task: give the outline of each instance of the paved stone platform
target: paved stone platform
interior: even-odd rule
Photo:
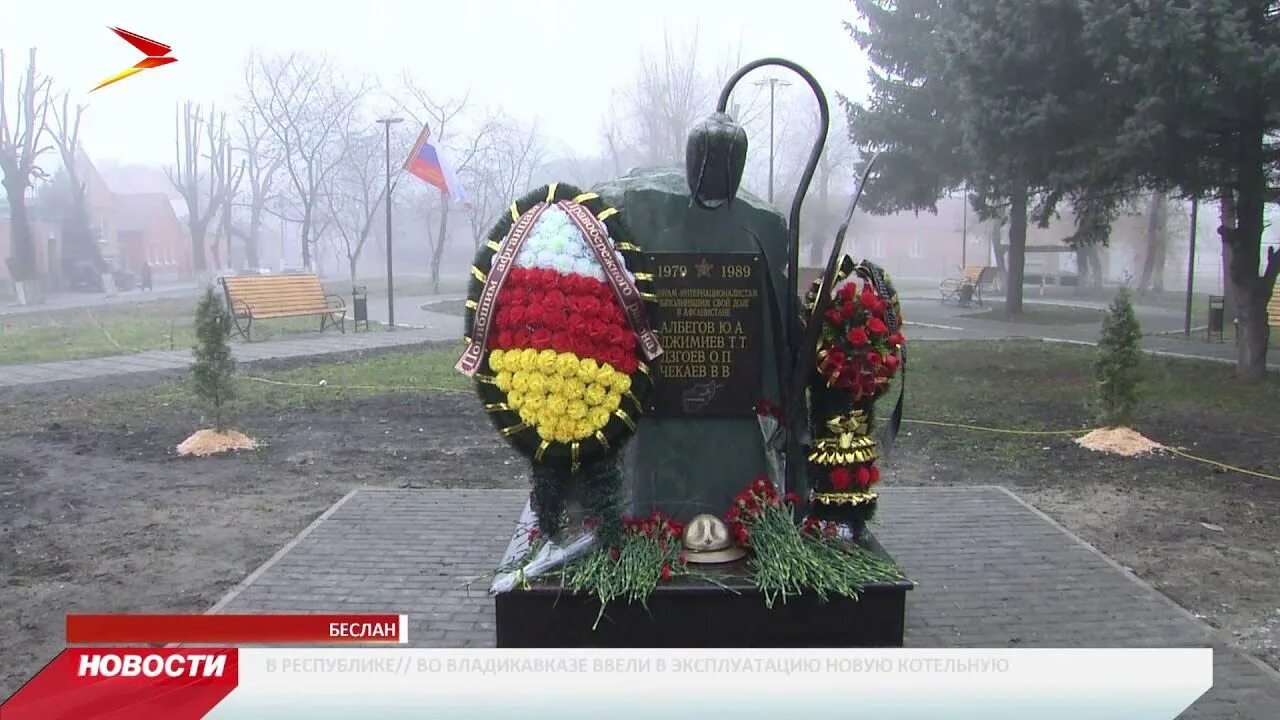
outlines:
[[[1190,718],[1280,718],[1280,675],[1229,646],[1222,636],[1002,487],[888,488],[883,492],[875,534],[919,586],[908,595],[907,647],[1214,647],[1215,686],[1183,716]],[[465,581],[490,571],[501,557],[528,494],[522,491],[360,490],[345,497],[214,607],[211,612],[295,611],[300,612],[350,611],[408,613],[412,645],[438,647],[489,647],[494,643],[493,607],[484,581],[467,591]]]

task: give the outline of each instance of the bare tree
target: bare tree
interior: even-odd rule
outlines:
[[[240,150],[244,153],[244,178],[247,182],[247,198],[239,205],[248,210],[247,226],[242,230],[233,228],[233,232],[241,238],[245,245],[246,261],[249,267],[260,267],[259,240],[264,214],[272,197],[272,193],[285,157],[272,146],[271,132],[261,115],[257,113],[251,103],[247,103],[248,107],[238,121]],[[246,85],[253,86],[256,65],[251,61],[245,65]]]
[[[80,139],[81,121],[86,106],[77,104],[73,111],[70,106],[69,93],[63,93],[60,106],[55,108],[52,136],[59,153],[62,168],[55,180],[62,186],[60,196],[64,200],[57,209],[55,215],[60,221],[62,232],[61,237],[62,255],[64,259],[87,260],[99,274],[107,270],[99,247],[92,234],[86,199],[86,184],[79,174]]]
[[[47,174],[36,164],[39,157],[53,147],[40,144],[47,127],[46,119],[52,78],[38,74],[36,67],[36,48],[29,50],[28,62],[25,74],[20,76],[14,92],[14,106],[12,114],[9,107],[10,89],[4,52],[0,48],[0,169],[3,173],[3,184],[10,211],[10,232],[11,242],[10,275],[16,281],[26,283],[36,279],[35,255],[25,198],[27,190],[35,179],[43,179]]]
[[[418,126],[429,125],[432,130],[432,140],[437,147],[448,150],[450,160],[456,160],[453,169],[460,177],[465,175],[471,164],[484,148],[494,126],[488,120],[466,131],[469,94],[459,98],[435,99],[416,83],[407,71],[403,76],[403,84],[408,102],[398,102],[400,109],[411,117]],[[431,279],[433,292],[439,292],[440,268],[449,237],[448,222],[452,202],[447,192],[441,191],[439,195],[439,220],[437,229],[428,235],[431,245]]]
[[[669,165],[682,163],[689,130],[703,117],[714,110],[722,82],[728,79],[736,59],[731,53],[709,71],[702,66],[697,28],[685,42],[677,42],[666,32],[661,52],[644,54],[635,73],[626,86],[616,90],[608,112],[603,119],[601,130],[606,151],[616,174],[621,175],[635,165]]]
[[[364,81],[349,85],[341,79],[328,58],[292,54],[270,58],[255,56],[250,59],[249,84],[249,102],[270,132],[300,215],[300,240],[303,264],[306,269],[312,269],[312,246],[317,242],[316,224],[322,205],[323,187],[342,159],[341,130],[367,94],[368,86]]]
[[[221,201],[221,239],[226,251],[225,263],[216,249],[220,245],[215,243],[215,254],[220,267],[231,267],[232,263],[231,252],[232,238],[234,234],[234,208],[246,171],[246,161],[242,160],[239,165],[233,166],[234,149],[230,135],[226,131],[224,118],[222,139],[209,158],[218,176],[218,182],[223,191]]]
[[[227,191],[225,173],[221,167],[227,145],[225,132],[226,114],[217,115],[214,106],[210,106],[210,119],[202,118],[200,105],[187,100],[176,112],[175,168],[165,170],[169,180],[185,201],[187,208],[187,221],[191,242],[193,269],[198,275],[208,270],[206,238],[209,224],[223,201],[223,195]],[[202,170],[202,163],[209,160],[209,167]],[[209,150],[207,155],[203,150],[207,143]]]
[[[358,260],[377,220],[385,193],[383,178],[383,136],[373,128],[358,131],[353,123],[349,123],[342,131],[343,163],[330,177],[326,185],[325,196],[327,216],[332,219],[332,230],[337,236],[347,261],[349,276],[353,284],[356,280]]]
[[[478,249],[489,227],[502,210],[512,203],[532,186],[534,177],[543,166],[547,151],[536,124],[525,127],[513,119],[498,117],[486,124],[490,128],[488,141],[461,175],[467,180],[471,204],[465,211],[472,233],[474,247]]]

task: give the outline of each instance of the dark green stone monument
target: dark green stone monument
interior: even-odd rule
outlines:
[[[770,309],[770,278],[780,300],[785,294],[788,241],[785,217],[759,198],[741,192],[730,205],[711,211],[694,206],[683,168],[639,169],[596,190],[619,210],[650,259],[659,308],[653,322],[666,352],[655,364],[660,388],[627,449],[624,461],[634,512],[661,510],[685,521],[698,513],[724,514],[735,494],[768,468],[761,429],[754,408],[762,398],[781,405],[778,361],[775,349],[783,308]]]

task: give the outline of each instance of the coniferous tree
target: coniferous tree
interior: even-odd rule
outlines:
[[[873,62],[868,74],[870,89],[866,102],[854,102],[842,94],[838,97],[847,114],[850,137],[861,151],[879,153],[875,181],[866,189],[862,205],[874,213],[922,210],[936,211],[937,199],[961,185],[964,169],[960,154],[962,147],[955,85],[946,81],[947,59],[942,32],[952,17],[947,0],[853,0],[862,22],[845,24],[846,29]]]
[[[1111,146],[1110,166],[1123,169],[1139,184],[1198,198],[1229,198],[1235,219],[1221,229],[1225,257],[1229,257],[1228,279],[1239,316],[1238,378],[1255,381],[1265,378],[1269,331],[1266,307],[1280,273],[1280,252],[1263,249],[1266,204],[1280,200],[1280,29],[1280,0],[1079,0],[1085,10],[1087,34],[1094,64],[1111,90],[1109,105],[1126,119]]]
[[[873,62],[870,100],[864,105],[845,102],[853,137],[861,150],[882,153],[879,169],[867,198],[873,212],[934,208],[938,197],[965,184],[971,201],[983,219],[1008,218],[1006,311],[1020,313],[1028,223],[1047,225],[1061,202],[1069,200],[1076,209],[1089,208],[1090,224],[1112,216],[1118,181],[1115,169],[1100,162],[1123,116],[1110,110],[1111,84],[1101,81],[1088,51],[1081,0],[854,0],[864,23],[851,31]],[[1073,235],[1077,243],[1105,237],[1106,233],[1091,232]]]
[[[233,377],[235,365],[229,342],[231,318],[220,297],[208,286],[197,307],[195,322],[197,343],[193,350],[194,362],[191,368],[195,394],[206,403],[214,418],[215,428],[218,432],[224,431],[229,412],[228,404],[234,396]]]
[[[1140,346],[1141,330],[1127,289],[1121,289],[1111,305],[1103,324],[1095,369],[1099,392],[1099,421],[1105,427],[1127,426],[1131,421],[1137,404],[1142,354]]]

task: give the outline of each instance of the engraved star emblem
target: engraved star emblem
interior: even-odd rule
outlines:
[[[697,269],[699,278],[711,276],[711,272],[714,266],[710,263],[703,259],[700,263],[695,266]]]

